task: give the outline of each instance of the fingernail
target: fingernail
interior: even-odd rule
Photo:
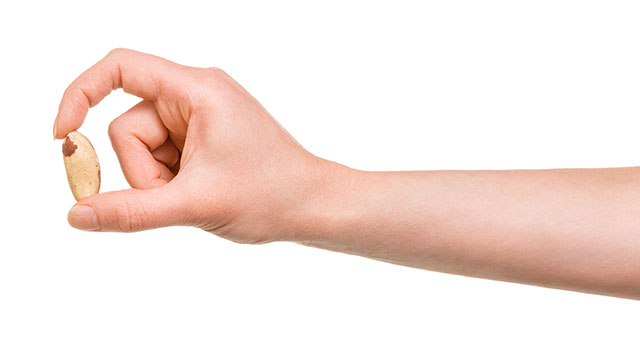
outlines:
[[[56,120],[54,122],[53,130],[53,134],[54,142],[57,138],[57,117]]]
[[[88,231],[96,231],[100,230],[100,227],[97,216],[93,208],[89,206],[83,205],[76,205],[69,211],[68,218],[69,223],[72,227],[83,230]]]

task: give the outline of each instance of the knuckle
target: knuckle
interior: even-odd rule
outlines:
[[[117,119],[115,119],[109,124],[108,129],[108,134],[110,138],[112,141],[119,136],[122,132],[123,127],[121,126],[121,122]]]
[[[125,54],[130,51],[129,49],[119,47],[111,50],[107,55],[108,57],[112,57],[121,55]]]
[[[126,200],[121,204],[120,204],[116,210],[116,227],[123,232],[133,232],[142,230],[147,218],[146,214],[140,204],[135,201]]]
[[[213,79],[216,80],[222,79],[226,74],[223,70],[217,67],[209,67],[205,69],[208,77]]]
[[[71,83],[64,91],[62,99],[68,99],[69,97],[72,93],[74,86],[75,83]]]
[[[76,104],[82,101],[80,97],[82,92],[81,91],[78,87],[78,82],[77,80],[73,82],[65,89],[65,90],[63,94],[63,99],[64,99],[72,103],[72,104]]]
[[[223,73],[223,70],[221,68],[217,67],[207,67],[206,70],[213,74],[218,74]]]

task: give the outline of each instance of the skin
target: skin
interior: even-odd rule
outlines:
[[[288,241],[434,271],[608,295],[640,300],[640,168],[483,171],[363,172],[314,156],[299,145],[247,91],[220,69],[182,66],[155,56],[118,48],[77,78],[65,91],[54,126],[54,138],[59,139],[81,126],[89,109],[118,87],[144,100],[114,120],[109,127],[109,135],[131,189],[94,195],[78,202],[69,213],[69,224],[82,230],[130,232],[176,225],[194,226],[238,243]]]

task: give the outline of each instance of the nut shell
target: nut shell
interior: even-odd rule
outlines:
[[[68,134],[64,141],[62,148],[64,163],[70,188],[74,196],[77,201],[87,197],[98,193],[100,186],[100,168],[97,156],[95,151],[89,140],[79,132],[75,131]]]

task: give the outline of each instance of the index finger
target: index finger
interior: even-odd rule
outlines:
[[[179,65],[159,57],[126,49],[115,49],[105,57],[74,80],[64,93],[54,125],[54,138],[62,139],[70,132],[77,129],[82,125],[89,108],[96,105],[113,90],[121,88],[126,92],[148,100],[156,100],[166,82],[166,76],[170,75],[171,70],[176,69]]]

